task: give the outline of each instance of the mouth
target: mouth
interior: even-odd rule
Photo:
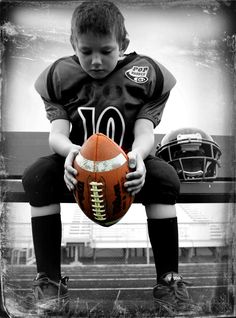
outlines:
[[[98,70],[92,69],[91,68],[90,72],[89,72],[92,77],[97,78],[103,78],[106,74],[105,70],[101,69],[96,69]]]
[[[95,73],[101,73],[105,71],[102,69],[91,69],[90,72]]]

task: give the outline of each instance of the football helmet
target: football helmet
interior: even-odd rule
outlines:
[[[221,155],[221,151],[218,144],[214,141],[212,137],[203,131],[197,128],[182,128],[173,131],[165,135],[161,141],[161,144],[157,146],[156,156],[161,158],[173,166],[176,170],[180,179],[184,181],[196,181],[213,180],[217,177],[218,169],[220,165],[219,160]]]

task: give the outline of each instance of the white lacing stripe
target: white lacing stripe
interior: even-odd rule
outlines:
[[[97,182],[93,181],[89,183],[90,187],[91,197],[91,203],[93,214],[95,219],[99,221],[105,221],[106,219],[106,212],[104,203],[103,190],[103,183],[101,182]]]
[[[115,157],[111,159],[102,161],[93,161],[85,158],[79,153],[76,158],[76,163],[83,169],[92,172],[104,172],[113,170],[120,167],[127,161],[124,155],[124,154],[121,153]]]

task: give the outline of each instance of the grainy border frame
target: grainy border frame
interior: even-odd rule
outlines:
[[[158,0],[113,0],[116,4],[129,7],[136,6],[150,6],[157,5],[164,9],[170,7],[193,6],[197,6],[203,9],[210,9],[220,6],[222,10],[225,10],[232,22],[231,30],[226,38],[229,47],[229,51],[232,56],[232,64],[234,76],[234,106],[236,105],[236,31],[233,25],[233,19],[235,19],[235,8],[236,4],[235,1],[219,0],[220,1],[212,0],[168,0],[164,1]],[[1,209],[0,212],[0,272],[1,276],[0,285],[0,317],[10,317],[4,304],[4,289],[3,282],[4,276],[3,274],[6,270],[6,263],[4,257],[4,252],[7,246],[7,204],[3,201],[0,205]],[[6,30],[2,27],[4,23],[6,23],[7,18],[4,14],[7,12],[1,10],[1,38],[0,47],[1,51],[0,54],[0,101],[1,105],[0,114],[0,144],[2,141],[2,122],[3,120],[1,112],[2,108],[4,89],[4,63],[3,59],[5,48],[5,44],[10,34],[6,34]],[[229,267],[233,275],[232,290],[234,297],[234,314],[236,318],[236,212],[234,206],[234,211],[232,211],[232,243],[231,260]],[[9,0],[0,2],[1,9],[5,6],[12,6],[18,4],[26,4],[30,6],[48,4],[52,4],[56,2],[52,1],[39,1]],[[55,3],[65,6],[72,6],[83,1],[58,1]],[[1,174],[4,174],[4,155],[1,148],[0,158],[1,166]],[[4,194],[4,189],[0,188],[1,200]],[[234,107],[234,121],[236,124],[236,111]],[[234,136],[236,136],[236,128],[234,125]],[[236,149],[233,149],[234,153],[235,153]],[[236,190],[236,184],[235,186],[235,192]]]

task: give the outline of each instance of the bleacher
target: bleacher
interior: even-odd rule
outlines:
[[[112,250],[116,249],[120,249],[124,251],[124,262],[128,263],[130,249],[143,249],[145,255],[146,263],[150,264],[150,253],[151,253],[144,208],[141,204],[132,206],[128,212],[120,222],[108,228],[100,226],[90,221],[76,205],[63,204],[62,209],[62,220],[63,224],[62,239],[62,246],[71,257],[73,264],[77,263],[81,263],[81,259],[89,256],[95,264],[97,257],[97,252],[102,249],[110,250],[110,257],[112,257]],[[184,251],[189,262],[194,254],[196,256],[197,249],[201,255],[201,248],[208,248],[215,256],[219,255],[218,249],[226,247],[229,242],[230,234],[229,229],[230,221],[227,216],[227,210],[233,207],[231,205],[207,204],[192,205],[190,204],[177,204],[177,211],[179,226],[179,246],[183,253]],[[10,209],[12,217],[9,222],[11,254],[10,258],[12,264],[32,264],[34,260],[32,255],[33,251],[29,206],[20,204],[13,204]],[[214,212],[218,217],[213,220]]]
[[[81,243],[79,242],[86,244],[90,243],[91,239],[91,224],[87,221],[86,216],[82,213],[81,212],[79,208],[78,209],[74,209],[73,213],[73,217],[70,223],[63,223],[63,245],[65,245],[69,243]]]

